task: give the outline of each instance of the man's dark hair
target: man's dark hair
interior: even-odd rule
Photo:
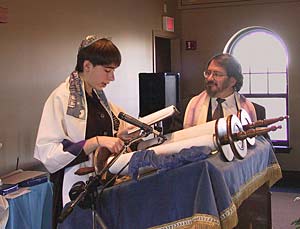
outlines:
[[[207,69],[208,67],[212,61],[216,61],[215,62],[226,70],[227,74],[229,77],[233,77],[236,79],[235,90],[238,91],[240,90],[243,84],[243,78],[242,69],[240,64],[232,55],[225,53],[223,54],[219,54],[211,58],[208,63],[207,65]]]
[[[96,41],[90,45],[84,48],[79,49],[77,56],[77,64],[75,70],[79,72],[83,72],[83,64],[85,60],[86,60],[90,61],[93,65],[94,66],[98,65],[107,66],[113,64],[117,66],[119,66],[121,62],[121,55],[119,49],[109,40],[105,38],[103,38]]]

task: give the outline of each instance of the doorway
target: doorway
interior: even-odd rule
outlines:
[[[176,34],[170,32],[153,30],[152,38],[153,40],[153,72],[180,72],[181,70],[180,51],[180,40],[176,35]]]
[[[161,101],[165,104],[162,104],[161,108],[165,107],[169,105],[174,105],[178,107],[180,99],[180,74],[181,70],[180,51],[180,39],[174,33],[163,31],[153,31],[153,74],[158,76],[152,79],[152,83],[148,82],[148,84],[153,84],[155,89],[158,90],[158,85],[155,80],[161,79],[163,86],[160,92],[152,93],[156,101]],[[172,118],[168,118],[162,121],[161,126],[163,129],[163,133],[166,134],[172,132]],[[149,90],[147,90],[147,94],[149,94]],[[161,94],[160,98],[157,97]]]
[[[168,38],[159,37],[155,37],[155,58],[156,72],[171,72],[171,40]]]

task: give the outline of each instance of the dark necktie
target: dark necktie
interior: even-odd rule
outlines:
[[[222,110],[222,105],[221,105],[225,100],[226,99],[218,98],[217,99],[218,104],[213,114],[212,119],[213,120],[214,120],[224,117],[223,108]]]

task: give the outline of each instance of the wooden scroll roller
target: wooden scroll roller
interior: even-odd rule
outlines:
[[[253,138],[260,135],[263,135],[269,132],[274,131],[275,131],[282,128],[281,126],[270,126],[272,127],[268,127],[257,129],[249,129],[245,131],[241,131],[227,135],[220,139],[220,144],[227,144],[229,143],[232,147],[234,155],[239,159],[243,159],[246,155],[247,153],[245,154],[240,153],[243,152],[238,150],[240,146],[241,145],[235,144],[238,142],[249,138]]]
[[[226,135],[229,139],[229,144],[233,153],[236,158],[243,159],[247,155],[247,151],[246,142],[252,147],[255,143],[255,136],[262,135],[267,133],[271,131],[274,131],[282,127],[280,126],[275,128],[275,127],[269,128],[271,129],[265,128],[261,129],[262,126],[267,126],[283,120],[288,118],[288,116],[284,116],[277,118],[267,119],[263,120],[259,120],[255,122],[251,122],[251,119],[248,113],[244,109],[240,109],[238,113],[238,119],[240,120],[240,124],[236,119],[236,115],[229,115],[226,120],[226,131],[227,135]],[[231,139],[238,133],[243,133],[243,131],[248,131],[247,134],[248,134],[246,138],[239,138]],[[253,133],[252,135],[249,133]],[[225,142],[222,143],[225,144]]]
[[[267,127],[258,129],[249,129],[245,131],[241,131],[237,133],[232,135],[232,140],[235,141],[241,140],[245,139],[249,137],[253,137],[265,134],[272,131],[277,131],[275,130],[283,128],[280,126],[269,126],[271,127]],[[230,140],[225,138],[223,140],[226,142]]]
[[[243,126],[244,130],[247,130],[253,128],[261,127],[265,127],[269,125],[273,124],[277,122],[282,121],[289,118],[288,114],[287,116],[282,116],[277,118],[273,118],[269,119],[259,120],[255,122],[253,122]]]
[[[262,120],[258,120],[254,122],[251,119],[250,115],[244,109],[240,109],[237,114],[237,115],[241,122],[244,130],[252,129],[260,127],[266,127],[269,125],[274,124],[277,122],[282,121],[289,118],[289,116],[283,116],[276,118],[266,119]],[[253,136],[252,138],[248,137],[246,140],[249,145],[252,146],[255,144],[255,139]]]
[[[243,109],[240,109],[237,114],[237,115],[241,122],[243,127],[243,131],[244,130],[246,129],[244,127],[249,124],[252,123],[252,119],[251,118],[247,111]],[[255,144],[255,138],[249,138],[249,136],[246,140],[249,146],[254,146]]]
[[[119,176],[119,173],[114,174],[110,173],[109,168],[117,161],[120,156],[127,152],[127,146],[125,146],[121,151],[113,156],[111,152],[105,147],[98,147],[94,153],[94,156],[93,161],[94,167],[91,167],[81,168],[76,171],[75,174],[80,175],[85,175],[91,173],[95,173],[95,177],[96,176],[100,177],[100,181],[102,185],[105,185],[102,187],[108,187],[112,185],[116,184],[116,180]],[[120,169],[120,174],[122,170],[123,169]]]
[[[106,148],[104,147],[99,147],[95,150],[93,160],[94,167],[86,167],[78,169],[75,173],[77,175],[86,175],[86,174],[95,172],[97,174],[95,175],[100,175],[99,172],[100,174],[99,168],[103,168],[107,165],[107,161],[110,156],[112,156],[111,152]]]
[[[77,175],[84,175],[95,172],[96,175],[100,175],[103,179],[104,182],[108,180],[111,180],[111,175],[110,177],[109,169],[121,155],[127,153],[131,144],[132,144],[142,139],[146,136],[144,132],[141,133],[141,134],[135,137],[130,141],[129,142],[125,141],[125,145],[121,150],[121,151],[113,155],[112,154],[106,147],[99,147],[95,150],[93,160],[93,167],[87,167],[78,169],[75,173]],[[109,157],[110,159],[108,163],[108,161]]]
[[[246,144],[244,140],[246,139],[249,144],[253,145],[248,142],[252,140],[253,138],[255,142],[255,136],[262,135],[267,133],[271,131],[274,131],[281,128],[281,126],[275,127],[275,126],[263,128],[255,129],[249,129],[249,128],[245,131],[243,125],[239,125],[239,123],[237,122],[233,124],[230,122],[236,118],[234,115],[230,115],[227,120],[227,134],[225,138],[221,139],[220,140],[222,144],[227,144],[229,143],[233,152],[234,156],[238,158],[238,159],[242,159],[247,155]],[[229,140],[222,140],[224,139],[228,139]]]

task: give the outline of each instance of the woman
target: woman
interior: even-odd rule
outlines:
[[[119,137],[128,138],[126,130],[126,124],[117,118],[120,109],[113,104],[107,101],[103,89],[112,81],[114,81],[114,72],[121,62],[121,56],[119,50],[110,40],[93,36],[89,36],[83,40],[78,51],[76,68],[64,82],[54,90],[46,101],[41,119],[36,142],[34,157],[42,162],[51,174],[50,178],[54,185],[54,197],[53,227],[56,228],[56,220],[60,213],[63,206],[70,201],[69,196],[69,192],[73,184],[79,181],[86,181],[90,175],[79,176],[74,174],[79,168],[84,167],[92,166],[92,153],[98,147],[104,147],[108,148],[110,152],[115,153],[119,152],[125,144]],[[120,130],[124,130],[121,134]]]

